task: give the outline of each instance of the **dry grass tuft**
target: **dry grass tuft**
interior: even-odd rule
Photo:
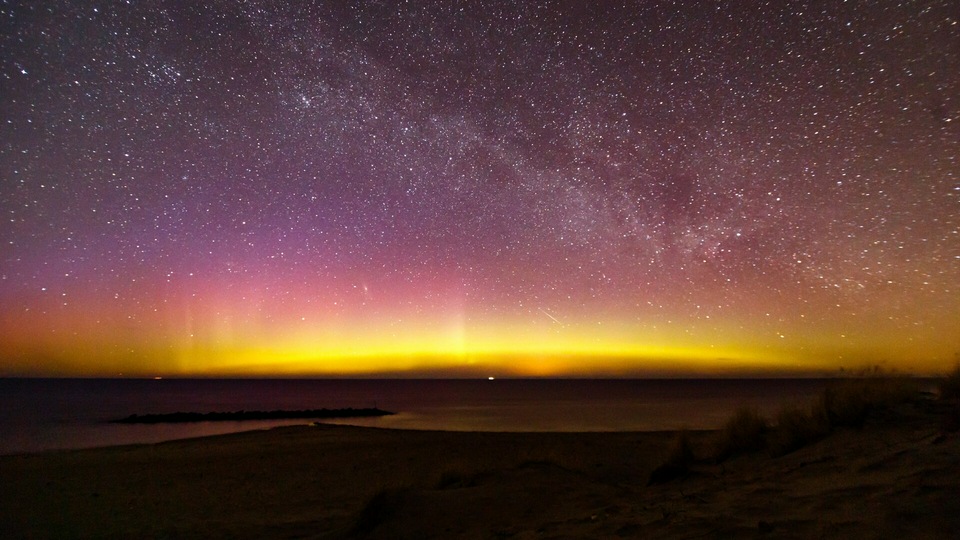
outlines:
[[[824,438],[834,429],[840,427],[861,426],[872,412],[891,408],[917,396],[919,389],[917,382],[905,377],[885,372],[877,367],[858,371],[854,376],[838,380],[826,388],[818,400],[809,406],[784,406],[777,415],[773,429],[757,409],[749,407],[739,408],[719,432],[714,457],[717,463],[738,455],[766,449],[774,456],[784,455]],[[684,475],[695,461],[689,439],[685,432],[681,432],[663,464],[652,473],[650,483],[659,483]],[[941,396],[960,398],[960,364],[941,384]]]
[[[692,444],[688,433],[686,429],[682,429],[678,433],[676,438],[671,446],[668,456],[667,462],[678,466],[687,467],[695,461],[695,457]]]
[[[689,468],[696,460],[691,441],[688,433],[684,428],[678,432],[669,450],[665,461],[652,472],[649,478],[648,485],[664,483],[685,475],[689,470]]]
[[[408,490],[402,489],[384,489],[374,494],[358,514],[353,525],[348,534],[349,537],[360,537],[368,535],[378,527],[392,519],[397,513]]]
[[[955,365],[952,371],[945,376],[938,384],[939,394],[941,399],[960,399],[960,363]]]
[[[721,431],[717,454],[717,459],[721,461],[740,454],[761,450],[765,445],[765,434],[768,429],[768,421],[753,407],[740,407],[727,422]]]
[[[826,389],[821,397],[820,405],[823,409],[832,427],[857,427],[862,425],[871,411],[889,407],[908,400],[917,394],[916,384],[906,377],[884,373],[875,367],[863,376],[841,380]]]
[[[775,456],[783,455],[819,440],[829,434],[831,427],[829,419],[823,406],[818,403],[807,407],[797,407],[785,406],[778,414],[776,418],[776,427],[769,440],[771,454]]]

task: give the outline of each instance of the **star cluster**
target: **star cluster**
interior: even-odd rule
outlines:
[[[948,367],[960,350],[960,15],[952,0],[860,2],[752,1],[422,1],[3,2],[0,6],[0,213],[0,372],[35,374],[497,373],[535,375],[741,370],[818,371],[870,362],[920,372]]]

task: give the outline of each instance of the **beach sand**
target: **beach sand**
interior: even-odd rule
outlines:
[[[737,457],[720,464],[700,463],[685,477],[652,487],[646,484],[652,470],[664,460],[675,433],[483,433],[404,431],[327,425],[292,427],[154,444],[0,457],[0,538],[183,538],[206,537],[261,538],[842,538],[956,538],[960,528],[960,433],[944,431],[944,404],[913,403],[871,418],[861,429],[838,429],[825,439],[776,459],[763,452]],[[690,435],[698,452],[707,452],[714,434],[699,431]]]

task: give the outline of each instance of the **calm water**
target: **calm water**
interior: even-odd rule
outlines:
[[[104,379],[0,379],[0,455],[58,448],[76,448],[159,441],[287,425],[309,423],[302,420],[226,422],[158,425],[119,425],[106,422],[132,414],[250,410],[361,407],[376,406],[399,414],[383,418],[338,420],[334,423],[410,429],[506,431],[619,431],[716,428],[739,406],[746,403],[772,414],[785,402],[808,402],[828,384],[826,380],[474,380],[128,380]]]

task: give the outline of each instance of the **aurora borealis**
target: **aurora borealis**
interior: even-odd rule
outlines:
[[[960,355],[960,10],[956,0],[853,2],[310,1],[153,1],[9,1],[0,5],[0,212],[0,375],[622,375],[656,373],[810,373],[877,364],[921,374],[950,368]]]

